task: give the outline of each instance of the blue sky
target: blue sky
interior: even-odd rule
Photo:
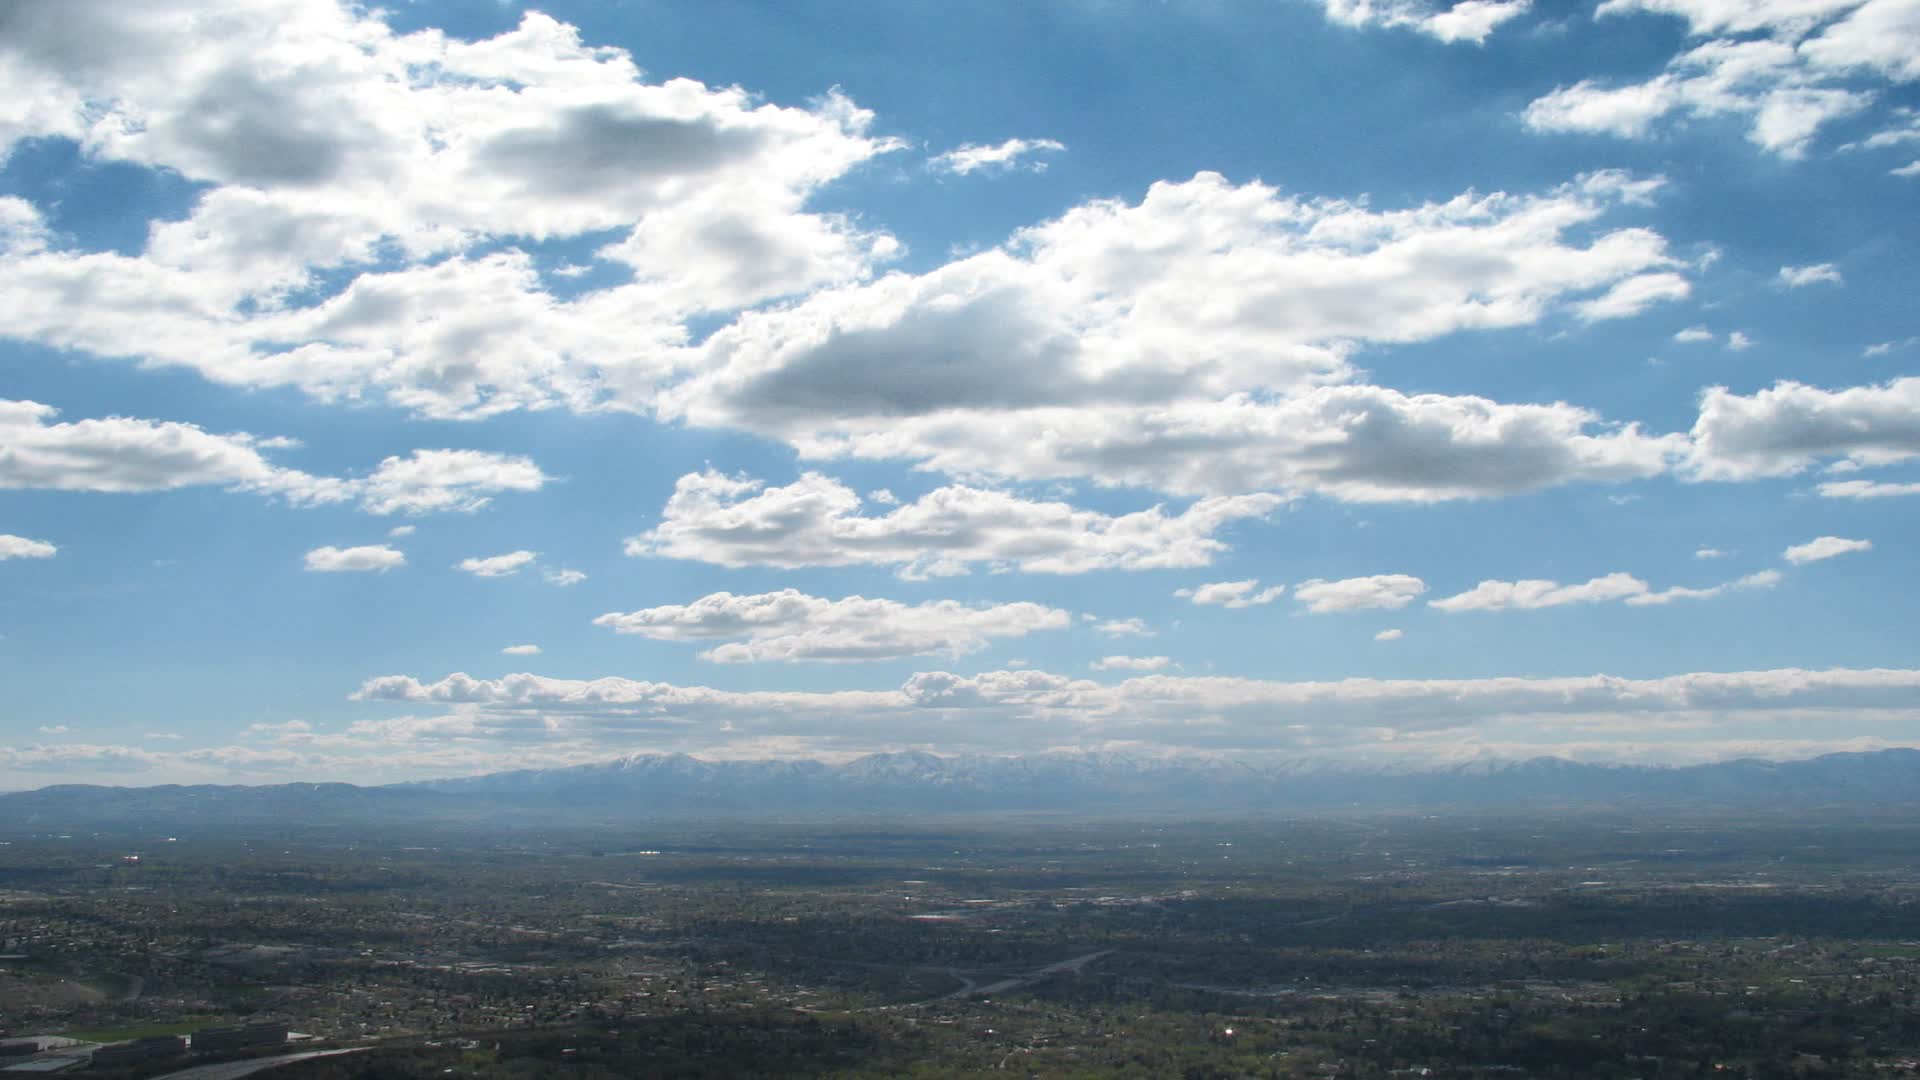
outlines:
[[[1917,0],[1315,0],[782,5],[749,3],[401,4],[382,10],[307,0],[142,4],[26,0],[0,16],[0,785],[411,778],[657,752],[836,759],[877,750],[1276,754],[1409,765],[1537,755],[1675,762],[1920,745],[1912,536],[1920,503],[1920,61]]]

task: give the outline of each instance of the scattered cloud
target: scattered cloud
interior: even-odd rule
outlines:
[[[58,550],[56,544],[10,534],[0,534],[0,561],[15,559],[42,559],[54,557]]]
[[[192,367],[227,385],[294,385],[327,400],[379,397],[427,417],[480,417],[520,408],[625,409],[782,438],[810,458],[890,458],[970,477],[1034,480],[1087,477],[1190,496],[1309,489],[1358,500],[1468,498],[1660,472],[1667,444],[1570,404],[1529,405],[1356,386],[1352,353],[1473,330],[1534,325],[1558,313],[1613,317],[1683,292],[1682,265],[1648,227],[1601,227],[1600,218],[1650,199],[1661,181],[1601,171],[1538,194],[1470,193],[1423,205],[1376,210],[1366,200],[1308,199],[1206,173],[1153,186],[1137,204],[1098,199],[926,273],[875,276],[898,242],[804,207],[813,191],[900,144],[866,134],[871,116],[838,95],[797,110],[687,81],[646,84],[623,51],[584,48],[574,28],[530,12],[515,31],[481,42],[394,33],[373,12],[319,4],[296,32],[313,49],[277,83],[204,99],[209,71],[252,71],[241,59],[273,53],[297,28],[263,16],[212,42],[170,8],[142,22],[91,8],[73,27],[22,26],[22,42],[83,31],[103,44],[138,37],[168,61],[40,71],[54,103],[42,133],[81,137],[100,158],[171,169],[211,185],[185,221],[160,223],[139,255],[49,250],[33,206],[8,202],[10,296],[0,333],[64,348]],[[496,491],[535,491],[546,478],[530,461],[424,449],[356,483],[372,513],[476,509]],[[596,256],[631,270],[630,282],[557,299],[533,257],[500,241],[621,233]],[[203,100],[297,103],[313,124],[275,127],[294,171],[206,135]],[[1399,2],[1337,4],[1336,17],[1473,40],[1524,5],[1468,1],[1448,9]],[[256,460],[228,482],[315,499],[354,496]],[[657,147],[615,168],[605,147]],[[88,112],[82,102],[139,103],[138,124],[117,105]],[[723,324],[691,346],[690,321]]]
[[[1702,479],[1738,481],[1797,474],[1826,460],[1862,467],[1891,464],[1920,457],[1920,377],[1906,377],[1885,383],[1828,391],[1789,380],[1750,395],[1738,395],[1722,387],[1711,387],[1702,394],[1698,417],[1692,429],[1693,446],[1688,465],[1692,474]]]
[[[1127,671],[1150,672],[1163,670],[1172,664],[1171,658],[1164,656],[1141,657],[1120,655],[1111,655],[1092,662],[1088,666],[1094,671]]]
[[[243,737],[260,736],[280,737],[301,736],[313,731],[315,727],[309,722],[300,718],[281,722],[256,722],[248,725],[242,732]]]
[[[1563,585],[1556,581],[1537,579],[1514,581],[1485,580],[1469,591],[1429,602],[1429,606],[1448,612],[1483,610],[1532,609],[1613,600],[1647,594],[1649,590],[1647,583],[1626,573],[1612,573],[1581,584]]]
[[[1862,500],[1920,494],[1920,483],[1840,476],[1920,459],[1920,378],[1828,390],[1786,381],[1748,393],[1708,388],[1690,433],[1662,434],[1527,384],[1531,400],[1495,400],[1443,378],[1424,394],[1369,384],[1397,350],[1511,330],[1553,344],[1691,297],[1711,258],[1668,250],[1659,178],[1601,171],[1535,190],[1321,198],[1206,172],[1076,204],[981,251],[901,263],[901,242],[828,193],[907,143],[873,133],[873,116],[838,91],[788,106],[741,89],[644,76],[630,55],[537,12],[489,39],[396,30],[380,9],[339,0],[265,0],[221,9],[219,33],[208,33],[202,4],[28,4],[0,41],[0,156],[33,142],[75,146],[83,161],[175,176],[191,194],[116,249],[64,233],[54,203],[0,195],[0,338],[131,365],[191,371],[223,389],[287,388],[316,400],[460,422],[517,410],[612,411],[771,439],[814,469],[931,492],[910,500],[809,470],[784,486],[710,470],[682,477],[652,528],[626,541],[627,553],[741,568],[878,567],[912,580],[964,574],[1181,570],[1190,582],[1248,544],[1239,536],[1289,504],[1464,501],[1656,477],[1739,482],[1817,474],[1820,496]],[[1514,717],[1551,725],[1713,723],[1736,712],[1775,717],[1911,708],[1913,672],[1755,672],[1618,679],[1285,682],[1168,676],[1169,657],[1108,656],[1093,669],[1137,673],[1115,687],[1023,668],[971,676],[923,671],[895,690],[746,692],[618,679],[375,679],[361,696],[423,706],[339,733],[284,726],[273,748],[0,747],[5,770],[296,769],[404,744],[447,771],[520,743],[535,761],[588,760],[615,744],[681,749],[1120,746],[1297,750],[1372,745]],[[1666,138],[1682,124],[1735,124],[1764,154],[1799,158],[1847,116],[1862,129],[1851,151],[1912,155],[1920,113],[1885,106],[1920,80],[1920,31],[1910,0],[1603,0],[1600,18],[1671,18],[1692,37],[1647,77],[1564,84],[1525,110],[1534,129]],[[0,489],[132,493],[214,489],[375,515],[465,514],[557,483],[530,456],[426,447],[327,468],[293,439],[131,416],[68,417],[40,402],[0,400]],[[792,589],[602,615],[602,627],[701,647],[713,662],[875,660],[972,653],[1075,620],[1043,604],[821,598]],[[1450,611],[1676,602],[1777,585],[1779,570],[1660,590],[1625,572],[1579,582],[1491,580],[1429,604]],[[1317,0],[1329,21],[1478,44],[1531,11],[1526,0]],[[1401,610],[1428,595],[1421,578],[1385,574],[1296,585],[1302,611]],[[931,156],[929,168],[957,175],[1044,169],[1061,142],[1012,138]],[[521,551],[460,561],[461,571],[575,586],[588,575]],[[306,551],[308,571],[383,572],[408,562],[393,543]],[[1270,606],[1288,590],[1252,577],[1179,589],[1195,606]],[[1778,268],[1777,289],[1846,283],[1835,262]],[[1795,566],[1873,545],[1826,535],[1782,553]],[[43,540],[0,534],[0,560],[74,556]],[[1693,325],[1672,340],[1751,349],[1748,333]],[[1143,619],[1077,618],[1106,639],[1152,636]],[[938,475],[930,485],[868,467],[873,461]],[[1913,342],[1867,344],[1873,358]]]
[[[1779,269],[1777,280],[1780,285],[1790,289],[1823,283],[1839,285],[1845,283],[1842,274],[1833,263],[1822,263],[1803,266],[1784,266]]]
[[[1594,321],[1631,317],[1639,314],[1655,303],[1676,301],[1687,297],[1691,291],[1690,283],[1681,275],[1669,271],[1639,275],[1617,283],[1601,296],[1575,305],[1575,311],[1583,320]]]
[[[1920,482],[1891,483],[1860,480],[1822,482],[1817,491],[1822,497],[1863,499],[1906,496],[1920,494]]]
[[[1862,352],[1863,357],[1870,358],[1885,356],[1895,351],[1910,348],[1920,344],[1920,336],[1912,336],[1906,338],[1873,343],[1863,347]]]
[[[1174,596],[1188,599],[1196,605],[1217,605],[1232,609],[1268,604],[1282,596],[1287,588],[1284,584],[1261,589],[1257,579],[1209,583],[1190,588],[1175,590]]]
[[[58,409],[33,401],[0,399],[0,444],[7,448],[0,456],[0,487],[119,493],[149,492],[208,485],[280,496],[296,504],[339,502],[351,496],[351,484],[272,465],[262,452],[293,446],[289,439],[263,439],[243,432],[217,436],[190,424],[120,417],[55,422]]]
[[[1734,590],[1772,587],[1782,579],[1778,571],[1767,570],[1707,588],[1676,587],[1655,591],[1643,580],[1623,572],[1612,573],[1581,583],[1564,585],[1556,581],[1539,579],[1513,581],[1485,580],[1469,591],[1429,602],[1429,606],[1447,612],[1529,610],[1580,604],[1621,601],[1634,606],[1658,606],[1682,599],[1706,599]]]
[[[429,417],[475,417],[523,407],[596,407],[612,389],[645,384],[674,369],[688,320],[864,276],[898,252],[898,242],[843,215],[808,210],[814,192],[904,143],[867,134],[872,115],[835,91],[801,108],[768,103],[738,87],[709,87],[689,79],[647,82],[624,49],[586,46],[576,28],[534,11],[501,35],[469,42],[435,29],[399,34],[380,10],[338,1],[268,0],[222,13],[219,34],[207,33],[200,5],[85,3],[27,12],[12,20],[4,47],[10,99],[34,106],[10,110],[0,131],[0,158],[20,139],[74,139],[95,160],[169,170],[205,188],[184,220],[156,222],[138,253],[66,251],[44,242],[45,224],[12,210],[0,213],[0,334],[105,356],[193,369],[227,386],[294,386],[324,401],[376,397]],[[630,271],[622,282],[562,300],[516,241],[607,236],[594,258]]]
[[[472,450],[415,450],[407,458],[387,457],[371,475],[361,479],[318,476],[272,464],[264,454],[298,446],[294,439],[258,437],[247,433],[213,434],[191,424],[116,416],[55,422],[58,410],[35,401],[0,400],[0,442],[10,451],[0,458],[0,488],[31,488],[109,493],[141,493],[207,485],[280,497],[297,506],[359,501],[362,509],[375,514],[474,511],[488,504],[494,492],[538,490],[548,479],[529,458]]]
[[[723,663],[771,661],[871,661],[940,653],[956,656],[981,650],[996,639],[1021,637],[1040,630],[1064,629],[1072,623],[1069,612],[1025,602],[972,606],[948,599],[914,605],[857,596],[832,601],[787,589],[771,593],[740,596],[725,592],[714,593],[686,605],[667,605],[625,613],[609,613],[594,619],[596,625],[661,641],[726,641],[699,654],[702,659]]]
[[[488,578],[509,576],[534,563],[538,556],[536,552],[525,550],[517,550],[512,552],[490,557],[470,557],[462,560],[454,567],[478,577]]]
[[[1115,517],[1057,502],[1033,502],[1008,492],[963,486],[946,486],[879,516],[862,515],[860,496],[839,481],[811,471],[785,487],[766,488],[760,481],[707,472],[683,475],[653,531],[627,540],[627,554],[691,559],[727,566],[800,566],[891,565],[906,579],[965,574],[976,564],[1035,573],[1075,574],[1100,569],[1138,570],[1208,565],[1227,545],[1214,535],[1235,521],[1263,517],[1284,502],[1274,495],[1203,498],[1176,515],[1157,507]]]
[[[1750,574],[1734,580],[1709,587],[1688,587],[1676,586],[1660,591],[1649,591],[1643,594],[1625,597],[1623,602],[1632,606],[1657,606],[1684,599],[1709,599],[1731,591],[1772,588],[1782,580],[1783,576],[1779,571],[1770,569]]]
[[[1474,396],[1412,395],[1361,383],[1349,357],[1360,348],[1428,341],[1454,332],[1535,325],[1557,313],[1613,316],[1680,292],[1682,264],[1650,228],[1603,228],[1600,218],[1654,197],[1662,182],[1605,171],[1538,194],[1474,193],[1412,207],[1379,210],[1361,201],[1306,200],[1208,173],[1153,185],[1140,202],[1094,201],[1017,234],[1008,244],[928,270],[824,289],[795,304],[746,313],[701,342],[696,374],[662,394],[661,415],[696,425],[746,429],[793,445],[804,459],[900,460],[955,476],[1037,481],[1085,479],[1188,496],[1310,490],[1357,501],[1431,500],[1519,493],[1576,481],[1625,480],[1660,473],[1674,444],[1570,404],[1509,404]]]
[[[1661,14],[1683,18],[1694,35],[1764,31],[1784,31],[1796,36],[1803,35],[1820,22],[1859,6],[1863,0],[1743,0],[1734,4],[1723,0],[1604,0],[1595,11],[1596,18],[1628,15],[1636,13]]]
[[[1845,554],[1872,550],[1874,545],[1869,540],[1849,539],[1832,536],[1822,536],[1805,543],[1791,546],[1783,551],[1782,556],[1785,560],[1796,565],[1829,559]]]
[[[1787,3],[1729,4],[1713,0],[1610,0],[1598,9],[1599,16],[1644,12],[1685,16],[1695,35],[1762,35],[1714,36],[1673,57],[1662,73],[1639,83],[1605,83],[1587,78],[1561,87],[1531,103],[1524,113],[1527,124],[1536,130],[1606,134],[1631,139],[1650,137],[1660,122],[1674,116],[1709,120],[1733,116],[1746,124],[1750,141],[1765,151],[1790,159],[1802,157],[1824,125],[1867,108],[1876,95],[1861,82],[1906,83],[1920,77],[1920,66],[1907,58],[1920,48],[1920,30],[1898,12],[1905,0],[1791,0]]]
[[[928,159],[929,166],[936,171],[966,175],[976,172],[1005,172],[1019,170],[1044,172],[1048,163],[1037,155],[1065,152],[1065,145],[1055,140],[1011,138],[995,145],[966,144]]]
[[[1328,20],[1339,24],[1359,28],[1377,26],[1412,30],[1446,43],[1466,41],[1480,45],[1500,25],[1530,11],[1530,0],[1461,0],[1447,5],[1423,0],[1319,0]]]
[[[490,504],[493,493],[538,491],[549,479],[530,458],[482,451],[441,449],[413,451],[407,458],[387,457],[369,477],[357,485],[363,509],[375,514],[447,512],[473,512]]]
[[[1404,607],[1426,591],[1427,586],[1420,578],[1404,574],[1382,574],[1331,581],[1313,579],[1300,583],[1294,590],[1294,596],[1314,613],[1328,613],[1378,609],[1396,609]]]
[[[368,545],[345,548],[326,546],[308,551],[304,557],[305,567],[308,571],[329,572],[383,572],[406,564],[404,552],[385,545]]]
[[[1883,122],[1889,125],[1861,140],[1840,146],[1841,151],[1860,151],[1904,146],[1911,143],[1920,142],[1920,110],[1902,106],[1895,106]]]

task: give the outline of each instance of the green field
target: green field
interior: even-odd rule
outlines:
[[[203,1019],[160,1024],[133,1025],[120,1027],[76,1029],[59,1033],[62,1037],[91,1042],[110,1043],[151,1036],[170,1035],[185,1035],[211,1022]]]

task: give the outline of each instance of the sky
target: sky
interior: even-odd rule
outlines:
[[[391,781],[657,754],[838,760],[869,752],[1273,755],[1400,768],[1535,757],[1676,763],[1920,746],[1916,535],[1920,511],[1920,0],[995,0],[963,5],[616,0],[544,5],[310,0],[14,0],[0,18],[0,784]]]

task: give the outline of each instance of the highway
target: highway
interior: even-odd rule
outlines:
[[[149,1080],[237,1080],[293,1062],[315,1058],[341,1055],[366,1051],[371,1047],[352,1047],[310,1051],[230,1062],[195,1066],[154,1077]]]

